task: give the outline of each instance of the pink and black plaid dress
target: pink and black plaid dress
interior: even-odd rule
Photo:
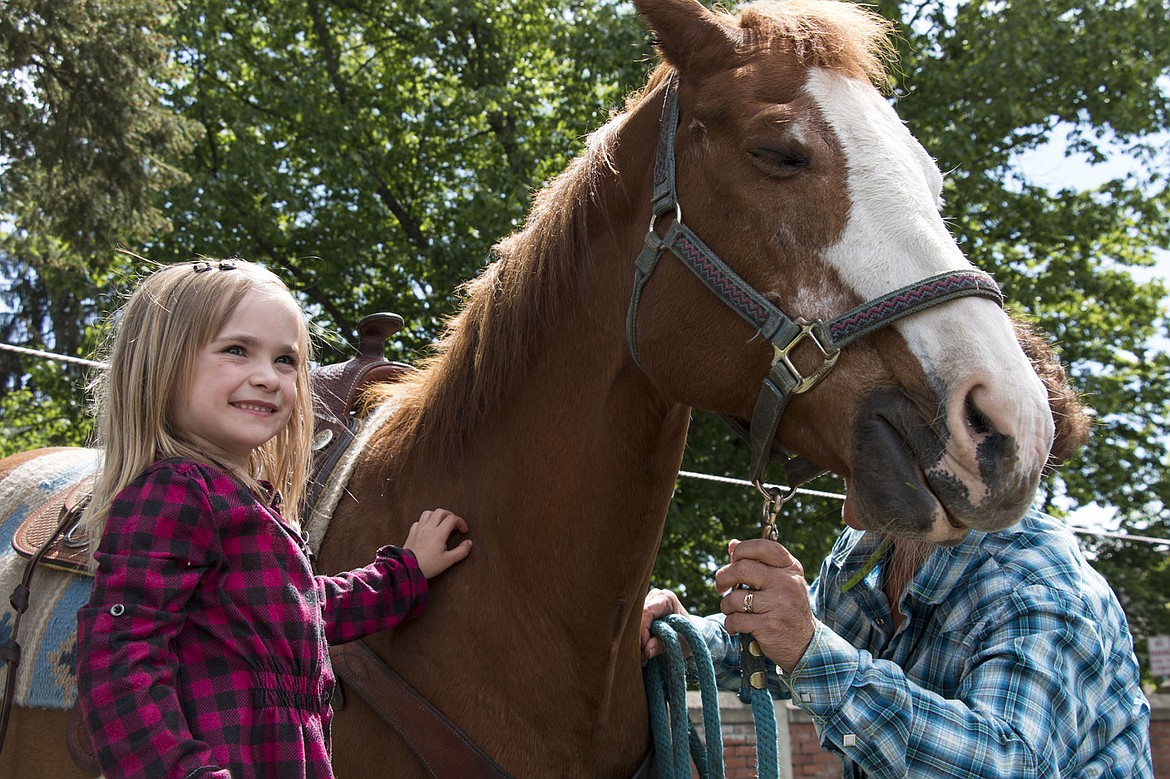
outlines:
[[[381,548],[370,566],[335,576],[314,576],[301,536],[281,520],[279,513],[221,470],[188,460],[170,459],[156,462],[116,497],[97,555],[98,568],[90,601],[78,614],[79,645],[78,680],[80,699],[105,777],[280,777],[330,777],[330,703],[335,683],[326,647],[394,626],[426,609],[427,586],[412,553],[390,546]]]

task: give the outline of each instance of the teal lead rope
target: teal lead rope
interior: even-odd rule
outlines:
[[[766,689],[753,689],[751,699],[756,734],[757,754],[757,779],[779,779],[778,739],[774,707],[770,692]]]
[[[707,779],[723,779],[725,775],[721,724],[713,663],[705,642],[697,629],[682,615],[670,615],[651,624],[651,633],[663,642],[667,653],[649,661],[643,670],[659,776],[663,779],[690,779],[692,759],[699,777]],[[757,771],[759,779],[779,779],[779,768],[775,714],[770,693],[765,689],[752,689],[751,701],[757,736]],[[688,717],[686,705],[686,666],[679,637],[681,633],[691,648],[700,688],[706,746]]]
[[[652,623],[650,632],[662,641],[666,649],[665,655],[653,659],[647,664],[644,674],[658,765],[659,776],[663,779],[686,779],[691,776],[690,763],[692,758],[699,776],[708,779],[722,779],[725,775],[723,758],[721,724],[713,664],[705,642],[695,627],[684,617],[672,614]],[[691,649],[699,679],[707,746],[703,744],[689,718],[686,705],[686,666],[679,636],[681,632]]]
[[[751,705],[755,725],[757,749],[757,779],[778,779],[779,775],[777,730],[772,698],[767,685],[767,669],[768,661],[754,637],[749,634],[739,634],[741,681],[738,696],[743,703]]]

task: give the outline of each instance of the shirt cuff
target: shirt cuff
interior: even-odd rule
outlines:
[[[793,672],[782,676],[790,690],[793,703],[806,712],[816,721],[822,723],[830,719],[842,707],[860,667],[859,651],[822,623],[817,621],[813,638],[808,648]]]

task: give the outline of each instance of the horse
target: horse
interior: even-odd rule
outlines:
[[[970,530],[997,530],[1017,522],[1032,501],[1044,467],[1077,437],[1075,401],[1045,343],[1022,333],[1001,307],[997,291],[960,251],[940,214],[941,173],[881,93],[890,29],[875,14],[839,0],[760,0],[736,12],[708,10],[695,0],[633,0],[656,39],[661,61],[621,111],[589,136],[585,150],[536,195],[525,225],[493,247],[493,261],[465,287],[462,305],[421,370],[368,393],[365,430],[320,538],[318,569],[327,573],[364,565],[380,544],[401,542],[419,511],[441,505],[469,519],[472,556],[432,583],[427,614],[365,642],[507,773],[517,776],[633,777],[646,762],[651,740],[639,652],[640,614],[681,461],[692,408],[715,412],[740,423],[754,440],[761,474],[779,449],[845,479],[852,518],[870,529],[905,538],[952,544]],[[332,733],[338,776],[427,776],[411,749],[362,697],[348,692],[336,704]],[[65,713],[17,707],[0,776],[78,776],[61,749]],[[861,321],[860,329],[842,336],[836,328]],[[954,296],[935,287],[953,282],[961,287]]]

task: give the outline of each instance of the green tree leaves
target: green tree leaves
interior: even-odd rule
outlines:
[[[154,196],[184,178],[174,163],[189,145],[194,127],[165,108],[157,83],[168,76],[169,41],[155,32],[166,7],[161,3],[122,1],[88,3],[77,0],[12,0],[0,20],[0,56],[5,67],[0,72],[0,159],[4,168],[0,210],[19,219],[21,252],[35,252],[39,261],[74,261],[125,236],[140,238],[166,229],[166,218]],[[53,238],[69,246],[63,251],[52,245]]]
[[[455,288],[481,268],[492,243],[522,222],[534,190],[566,164],[584,132],[597,125],[629,86],[628,55],[614,68],[613,50],[642,36],[632,19],[618,20],[611,6],[565,2],[458,3],[434,0],[422,4],[309,2],[298,15],[270,5],[204,0],[187,5],[171,26],[187,74],[174,95],[183,112],[204,124],[203,140],[183,165],[190,183],[171,190],[176,231],[149,248],[152,258],[171,259],[199,253],[242,255],[282,267],[317,310],[326,326],[349,338],[360,315],[379,309],[398,310],[410,324],[401,344],[405,355],[430,342],[453,305]]]
[[[376,310],[396,310],[408,322],[391,356],[414,362],[458,302],[458,286],[482,269],[492,244],[522,223],[534,191],[563,167],[628,92],[641,86],[653,59],[647,34],[629,5],[615,0],[354,0],[289,3],[193,0],[164,4],[119,0],[9,0],[0,22],[0,224],[0,329],[8,342],[89,356],[99,315],[117,304],[104,279],[126,286],[144,263],[111,251],[119,243],[156,262],[235,254],[267,263],[288,278],[332,344],[326,362],[347,357],[357,319]],[[900,114],[947,173],[944,212],[968,257],[998,278],[1015,310],[1053,338],[1098,421],[1092,444],[1044,487],[1045,507],[1058,513],[1092,503],[1113,509],[1122,528],[1170,535],[1166,467],[1168,334],[1164,284],[1140,282],[1128,271],[1151,264],[1154,249],[1170,247],[1170,205],[1164,155],[1170,120],[1165,40],[1170,39],[1170,11],[1162,0],[974,0],[967,2],[881,0],[880,10],[899,23],[901,62],[890,81]],[[682,477],[671,509],[656,574],[658,585],[682,587],[694,609],[714,607],[709,574],[724,559],[726,540],[758,533],[759,500],[752,489]],[[74,368],[52,370],[0,351],[0,405],[5,451],[79,439],[82,377]],[[1155,547],[1092,544],[1139,628],[1170,632],[1165,555]],[[1030,181],[1020,156],[1057,134],[1091,160],[1116,152],[1138,162],[1136,173],[1088,191],[1050,191]],[[838,501],[801,496],[783,513],[781,534],[812,573],[840,524]],[[684,465],[687,471],[743,478],[748,454],[718,420],[696,414]],[[828,478],[815,486],[836,493],[841,485]]]

